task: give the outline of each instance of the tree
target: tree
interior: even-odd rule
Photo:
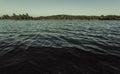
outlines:
[[[9,19],[10,16],[8,15],[4,15],[3,14],[2,19]]]

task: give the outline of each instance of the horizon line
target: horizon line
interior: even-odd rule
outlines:
[[[4,15],[7,15],[12,16],[13,14],[20,15],[27,14],[30,16],[34,17],[38,17],[45,16],[43,17],[52,16],[62,15],[75,16],[108,16],[109,15],[120,16],[120,14],[106,14],[96,15],[92,15],[85,14],[83,15],[84,14],[80,15],[76,14],[78,15],[74,14],[56,14],[46,15],[42,15],[36,16],[30,15],[28,14],[30,13],[21,13],[19,14],[14,13],[10,14],[4,14],[0,15],[0,17]]]

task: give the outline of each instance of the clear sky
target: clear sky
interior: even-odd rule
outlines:
[[[120,0],[0,0],[0,16],[4,14],[8,14],[11,15],[13,13],[19,14],[28,13],[33,16],[40,16],[55,15],[60,14],[77,15],[103,15],[101,14],[106,15],[120,15]]]

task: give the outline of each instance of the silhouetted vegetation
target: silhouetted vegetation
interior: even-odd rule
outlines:
[[[28,13],[24,14],[22,14],[16,15],[14,12],[12,16],[6,15],[2,15],[4,16],[0,17],[0,19],[4,19],[17,20],[32,20],[33,18],[31,15],[30,17]]]
[[[120,16],[116,15],[111,15],[103,16],[105,15],[97,16],[80,16],[66,15],[59,15],[45,16],[35,17],[29,16],[29,14],[28,13],[24,14],[22,14],[16,15],[14,12],[12,16],[6,15],[1,16],[0,19],[2,20],[6,19],[13,20],[120,20]]]

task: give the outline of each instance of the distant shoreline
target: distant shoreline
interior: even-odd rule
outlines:
[[[29,14],[28,13],[24,14],[22,14],[16,15],[14,12],[12,16],[6,15],[1,16],[0,19],[1,20],[120,20],[120,15],[105,15],[97,16],[93,16],[79,15],[78,16],[72,15],[57,15],[45,16],[41,16],[37,17],[29,16]]]

